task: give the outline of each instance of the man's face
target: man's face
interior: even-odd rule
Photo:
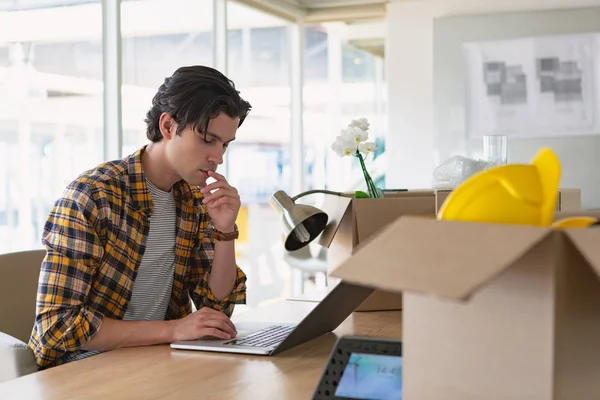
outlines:
[[[189,127],[185,127],[178,136],[175,133],[178,125],[173,124],[170,137],[165,136],[166,143],[166,157],[173,171],[182,179],[192,186],[205,186],[208,177],[207,170],[217,170],[218,165],[223,164],[223,156],[228,146],[235,138],[240,118],[232,118],[221,112],[217,117],[209,121],[208,129],[206,133],[206,141],[203,134],[194,131]]]

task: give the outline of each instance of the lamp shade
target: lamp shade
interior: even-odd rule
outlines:
[[[318,236],[326,227],[328,220],[327,214],[315,207],[302,204],[295,204],[294,200],[287,195],[284,191],[278,191],[272,195],[269,201],[270,205],[281,215],[282,230],[284,235],[284,246],[287,251],[292,251],[297,250],[307,245]]]

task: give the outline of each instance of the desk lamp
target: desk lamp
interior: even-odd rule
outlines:
[[[283,233],[285,238],[284,246],[287,251],[295,251],[307,245],[318,236],[326,227],[328,220],[328,215],[320,209],[312,206],[301,204],[295,204],[296,200],[309,194],[320,193],[346,197],[353,197],[355,195],[325,190],[310,190],[291,197],[284,191],[281,190],[274,193],[269,200],[270,205],[281,215],[282,219],[281,221]]]

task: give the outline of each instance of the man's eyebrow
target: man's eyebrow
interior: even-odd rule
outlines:
[[[209,131],[207,131],[206,134],[209,135],[214,138],[221,142],[224,142],[222,138],[217,134],[213,132]],[[234,138],[230,140],[227,142],[225,143],[229,143],[235,140],[236,139],[234,136]]]

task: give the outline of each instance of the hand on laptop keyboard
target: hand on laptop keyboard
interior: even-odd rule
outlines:
[[[229,339],[234,338],[237,334],[236,328],[231,320],[223,313],[207,307],[204,307],[199,310],[189,315],[182,319],[178,320],[169,321],[170,333],[173,342],[184,340],[195,340],[201,338],[212,337],[218,339]]]
[[[244,337],[244,338],[232,340],[224,344],[244,346],[261,347],[270,347],[281,342],[294,330],[295,326],[283,326],[276,325],[262,329]]]

